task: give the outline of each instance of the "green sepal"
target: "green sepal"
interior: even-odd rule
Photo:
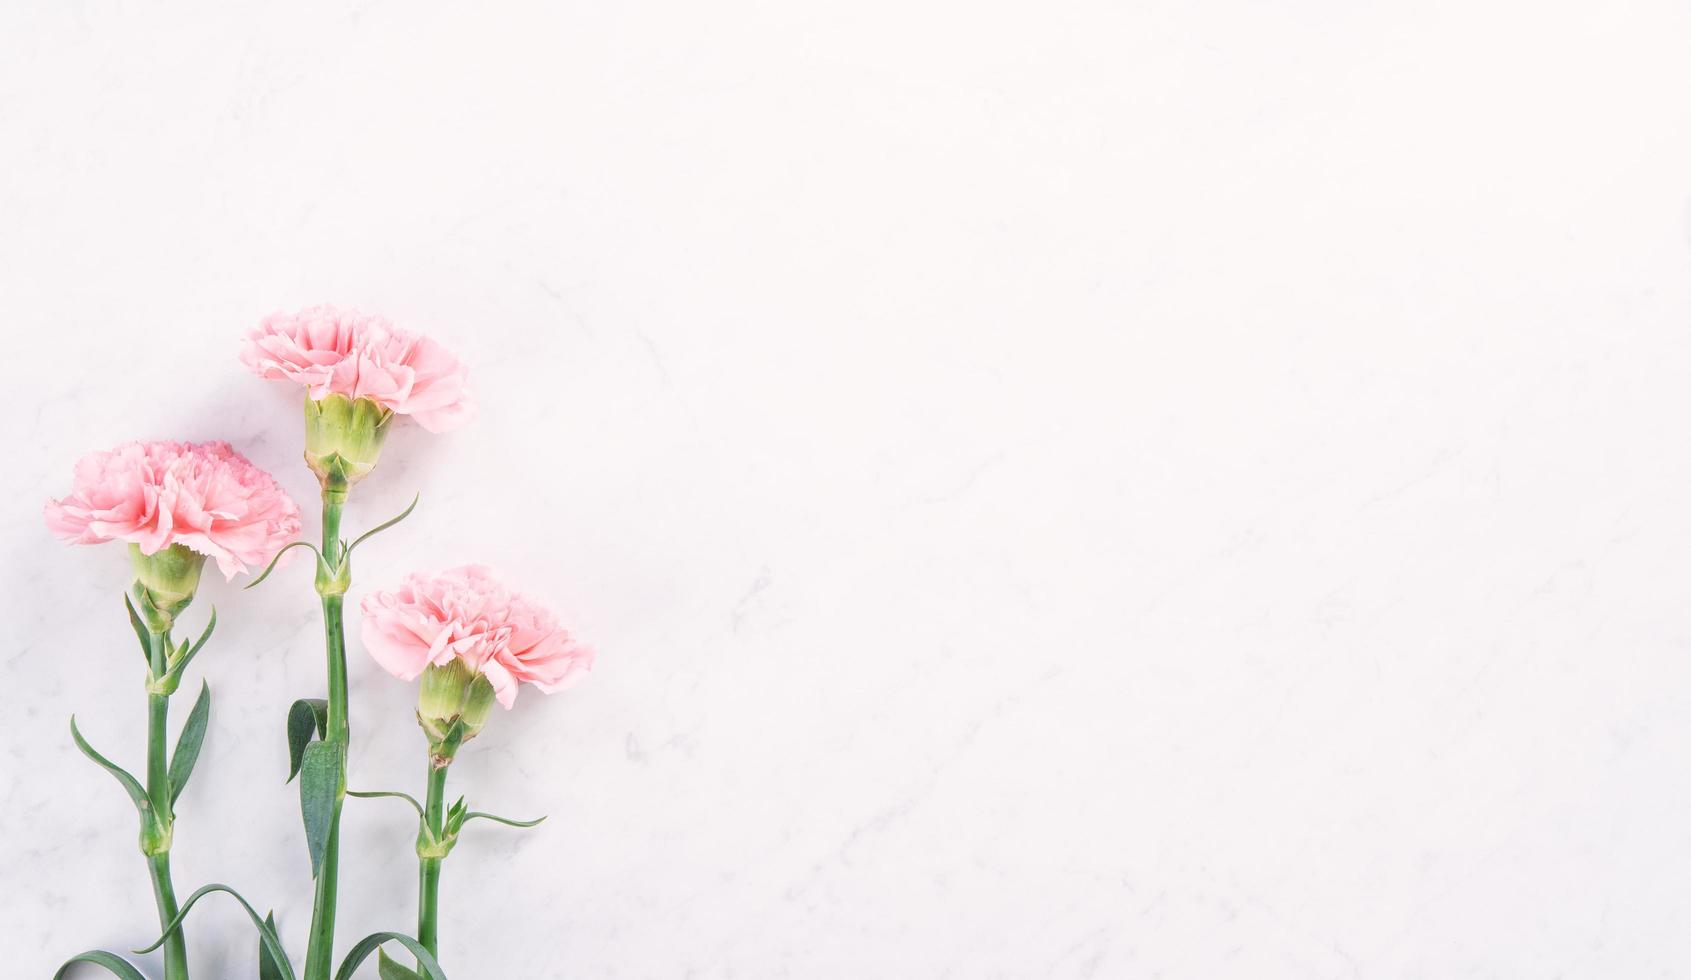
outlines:
[[[76,745],[87,757],[113,775],[124,788],[143,817],[149,816],[153,809],[145,790],[136,778],[95,751],[80,734],[73,715],[70,722],[71,731]]]
[[[290,706],[287,723],[287,735],[289,746],[290,767],[287,782],[291,782],[299,772],[304,752],[314,733],[318,737],[326,736],[328,701],[321,699],[299,699]]]
[[[168,632],[173,625],[175,612],[180,612],[180,607],[173,611],[161,608],[155,602],[151,593],[137,581],[132,587],[132,594],[139,604],[137,614],[143,624],[149,631]]]
[[[103,967],[122,980],[147,980],[145,975],[123,958],[104,950],[92,950],[78,955],[65,962],[54,975],[53,980],[62,980],[78,963],[86,963]]]
[[[378,970],[379,980],[421,980],[422,975],[407,967],[400,964],[388,956],[383,948],[378,948]]]
[[[418,959],[420,969],[416,975],[427,980],[447,980],[446,974],[442,971],[434,956],[414,938],[395,932],[379,932],[368,936],[352,947],[335,976],[335,980],[351,980],[357,969],[367,957],[387,941],[398,942]]]
[[[342,746],[336,742],[316,741],[306,747],[300,771],[300,786],[301,808],[311,862],[313,879],[318,875],[328,843],[342,778]]]
[[[266,946],[262,933],[259,942],[259,980],[283,980],[284,975],[281,967]],[[264,923],[265,929],[271,937],[277,936],[273,911],[267,913]]]
[[[163,934],[149,946],[132,951],[138,954],[144,954],[159,948],[179,927],[194,905],[205,895],[215,892],[221,892],[231,895],[243,908],[259,933],[261,949],[268,952],[279,971],[279,980],[297,980],[285,951],[273,929],[265,921],[260,919],[251,905],[237,892],[227,885],[212,883],[204,886],[194,892],[182,905],[176,916],[163,930]]]
[[[202,689],[180,733],[169,763],[169,780],[171,788],[171,801],[173,805],[180,796],[194,768],[201,750],[209,718],[210,706],[209,683],[202,681]]]
[[[386,521],[367,531],[352,541],[350,545],[343,544],[342,555],[349,555],[358,545],[379,533],[398,524],[412,513],[420,500],[420,491],[407,508],[397,516]]]
[[[430,741],[430,750],[431,762],[436,769],[450,764],[465,740],[473,735],[463,717],[453,718],[444,733],[439,733],[439,723],[433,724],[419,712],[419,722]]]

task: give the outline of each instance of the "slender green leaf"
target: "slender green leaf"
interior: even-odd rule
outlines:
[[[347,795],[365,799],[391,797],[405,800],[415,809],[420,818],[424,818],[424,809],[415,798],[406,793],[394,791],[349,791]]]
[[[77,964],[84,963],[101,966],[122,980],[147,980],[146,976],[123,958],[102,950],[92,950],[78,955],[65,962],[54,975],[54,980],[61,980],[70,973]]]
[[[471,812],[463,819],[464,824],[476,818],[485,819],[516,828],[531,828],[547,820],[546,816],[527,821],[523,821],[506,818],[483,812]]]
[[[194,892],[182,905],[177,915],[164,929],[159,939],[143,949],[133,951],[143,955],[160,947],[170,935],[176,931],[195,904],[205,895],[215,892],[223,892],[233,897],[247,913],[260,937],[261,948],[268,952],[279,970],[280,980],[297,980],[278,937],[257,914],[251,905],[229,886],[217,883],[204,886]]]
[[[139,641],[144,660],[151,664],[151,657],[150,636],[146,625],[135,608],[127,591],[124,595],[124,601],[131,625]]]
[[[73,738],[78,748],[90,759],[113,775],[120,783],[129,795],[139,811],[144,815],[150,811],[151,807],[146,791],[136,778],[120,767],[106,759],[91,747],[81,735],[77,728],[74,716],[72,716],[70,725]]]
[[[335,742],[316,741],[306,747],[300,773],[301,808],[311,862],[313,879],[317,876],[326,850],[341,780],[341,746]]]
[[[433,956],[416,939],[396,932],[378,932],[364,938],[350,950],[335,976],[335,980],[351,980],[359,965],[385,942],[392,941],[400,944],[417,957],[421,968],[417,975],[425,980],[448,980]]]
[[[420,500],[419,492],[408,507],[397,516],[367,531],[354,540],[348,545],[343,545],[343,555],[348,555],[361,543],[379,533],[399,523],[412,513]]]
[[[283,970],[266,946],[262,933],[259,942],[259,980],[283,980],[284,975]],[[264,925],[267,932],[273,937],[278,935],[276,928],[273,911],[266,914]]]
[[[385,949],[378,949],[378,973],[380,980],[421,980],[421,975],[409,968],[404,966],[387,956]]]
[[[303,540],[293,542],[283,547],[273,558],[269,564],[260,575],[243,588],[250,589],[257,586],[269,576],[274,570],[284,554],[295,547],[305,547],[311,550],[317,557],[319,566],[324,564],[323,557],[316,547],[309,542]]]
[[[306,746],[315,735],[321,737],[326,734],[327,722],[327,701],[322,699],[299,699],[290,706],[287,723],[290,763],[288,782],[292,781],[298,773]]]
[[[209,639],[217,623],[216,607],[212,607],[208,622],[200,637],[189,647],[184,643],[185,651],[175,658],[169,672],[180,678],[193,658],[199,653]]]
[[[203,742],[209,718],[210,704],[209,684],[202,680],[202,689],[181,731],[169,765],[169,780],[171,788],[171,800],[173,804],[180,796],[196,764]]]

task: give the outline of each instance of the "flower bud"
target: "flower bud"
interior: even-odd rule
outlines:
[[[365,477],[376,465],[394,412],[367,398],[352,399],[342,394],[330,394],[320,399],[306,398],[305,403],[306,436],[304,457],[325,488],[345,489]]]
[[[431,755],[437,768],[450,764],[459,745],[475,736],[485,724],[495,699],[491,681],[455,656],[447,665],[430,665],[423,671],[417,713],[419,723],[429,739]]]
[[[175,617],[192,602],[206,558],[180,544],[173,544],[150,555],[143,554],[138,544],[130,543],[129,553],[135,578],[134,591],[143,615],[147,617],[149,627],[161,632],[168,630]]]

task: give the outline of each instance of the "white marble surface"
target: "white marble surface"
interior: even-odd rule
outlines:
[[[230,438],[307,500],[295,393],[248,377],[235,361],[238,335],[266,311],[328,301],[380,311],[454,345],[472,364],[484,415],[459,435],[399,431],[348,520],[367,527],[422,490],[419,514],[359,556],[355,594],[416,568],[485,559],[558,604],[603,653],[588,684],[552,699],[527,696],[464,755],[453,782],[486,809],[553,817],[532,834],[477,827],[446,867],[445,963],[461,978],[1630,978],[1691,976],[1691,242],[1691,13],[1682,3],[913,3],[151,4],[41,0],[0,6],[0,317],[6,373],[4,519],[0,913],[10,976],[37,978],[87,946],[134,947],[154,933],[129,804],[69,743],[67,716],[123,763],[138,763],[144,706],[122,606],[123,554],[50,541],[38,513],[83,451],[137,437]],[[254,593],[209,584],[224,624],[201,664],[217,695],[209,746],[180,810],[178,882],[227,881],[278,913],[290,946],[301,949],[310,905],[295,796],[282,782],[284,708],[323,689],[315,598],[300,564]],[[341,935],[410,924],[412,823],[400,804],[352,803]],[[419,789],[423,772],[408,691],[353,650],[354,785]],[[253,939],[234,907],[216,902],[190,928],[198,978],[253,977]]]

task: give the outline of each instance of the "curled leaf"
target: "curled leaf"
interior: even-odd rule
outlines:
[[[306,746],[312,739],[314,732],[317,737],[324,737],[327,729],[327,701],[322,699],[299,699],[290,706],[287,723],[290,764],[288,782],[292,781],[298,773]]]
[[[54,975],[53,980],[62,980],[78,963],[86,963],[103,967],[122,980],[147,980],[146,976],[121,957],[103,950],[92,950],[78,955],[65,962]]]
[[[406,509],[395,517],[367,531],[352,541],[350,545],[343,544],[342,555],[348,555],[361,543],[379,533],[399,523],[412,513],[420,500],[420,491]]]
[[[170,935],[176,931],[195,904],[205,895],[215,892],[222,892],[230,895],[243,907],[259,934],[262,949],[266,951],[277,966],[279,980],[297,980],[282,946],[273,929],[264,920],[260,919],[251,905],[237,892],[227,885],[212,883],[204,886],[197,890],[183,903],[179,912],[164,929],[162,935],[153,943],[142,949],[133,951],[143,955],[160,947]]]
[[[290,543],[278,551],[264,571],[244,588],[250,589],[256,586],[266,579],[274,570],[284,554],[295,547],[307,547],[317,556],[319,568],[324,567],[324,560],[320,551],[309,542],[301,540]]]
[[[364,960],[384,943],[390,941],[397,942],[418,958],[420,970],[417,975],[428,980],[447,980],[446,974],[442,971],[434,956],[414,938],[393,932],[380,932],[369,935],[351,948],[335,976],[335,980],[350,980]]]
[[[355,797],[368,799],[379,798],[396,798],[405,800],[414,808],[420,818],[424,818],[424,809],[415,798],[406,793],[395,791],[354,791],[348,790],[347,795]]]
[[[78,748],[90,759],[113,775],[121,784],[143,816],[152,810],[146,791],[136,778],[120,767],[108,760],[91,747],[81,735],[72,716],[70,723],[73,739]]]

